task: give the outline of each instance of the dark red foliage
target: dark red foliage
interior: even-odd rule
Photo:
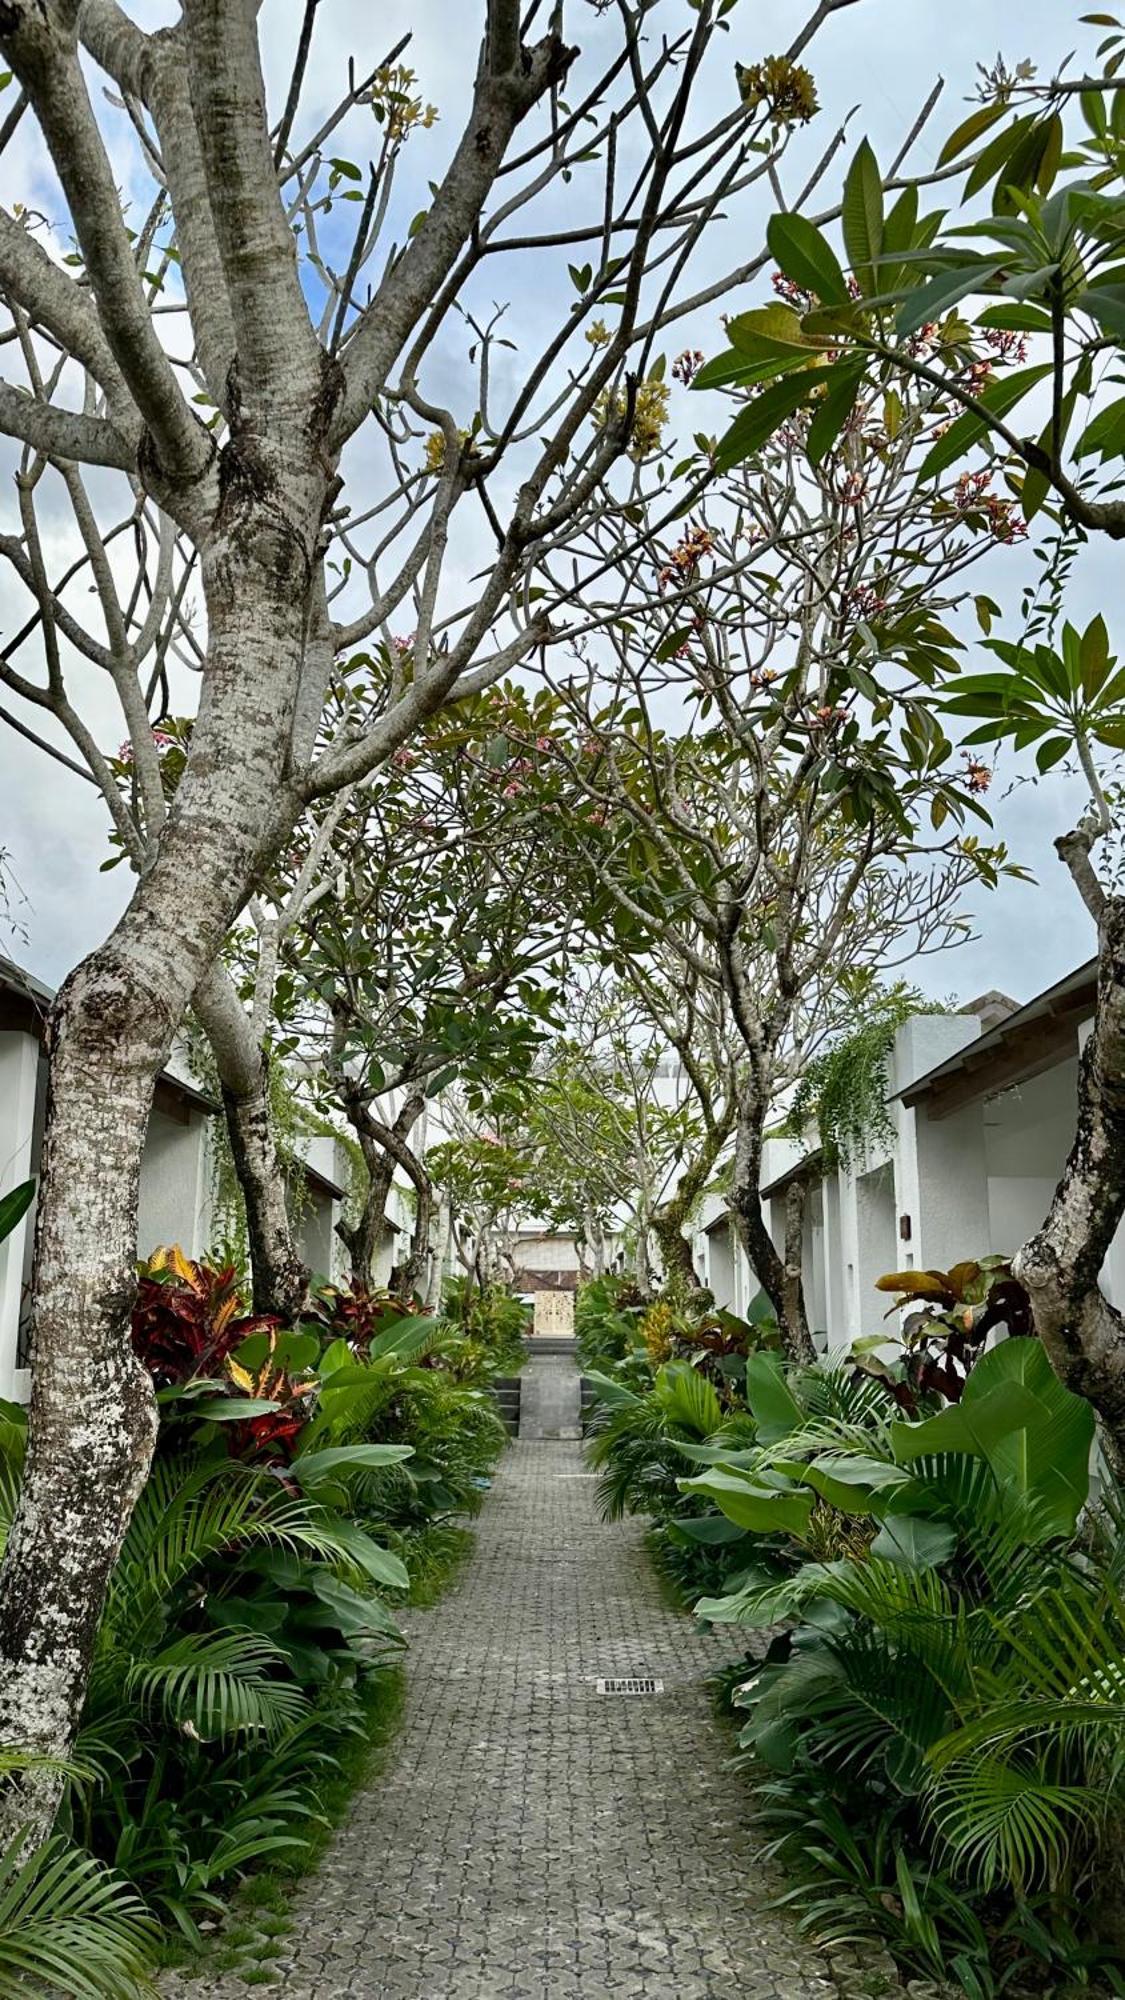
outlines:
[[[415,1305],[389,1291],[371,1292],[364,1288],[345,1291],[333,1286],[325,1286],[317,1293],[314,1305],[316,1316],[322,1320],[328,1339],[344,1338],[355,1353],[363,1355],[380,1333],[417,1310]]]
[[[188,1259],[179,1249],[158,1252],[141,1268],[132,1321],[133,1347],[160,1389],[220,1375],[228,1355],[249,1335],[280,1326],[278,1317],[247,1314],[234,1267],[217,1268]]]

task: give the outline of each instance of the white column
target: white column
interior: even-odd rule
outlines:
[[[35,1145],[36,1105],[39,1051],[35,1037],[16,1031],[0,1032],[0,1194],[5,1194],[27,1181],[36,1172]],[[34,1220],[34,1206],[0,1246],[0,1398],[25,1402],[30,1391],[30,1371],[16,1367],[25,1268]]]

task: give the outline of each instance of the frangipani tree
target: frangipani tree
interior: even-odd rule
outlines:
[[[575,583],[555,584],[548,564],[605,505],[617,466],[630,493],[644,484],[643,381],[659,322],[730,284],[689,275],[701,236],[733,195],[777,168],[792,121],[761,91],[736,89],[709,129],[690,113],[716,49],[729,77],[728,0],[556,9],[549,24],[511,0],[474,9],[471,97],[461,130],[407,233],[395,240],[391,180],[426,109],[389,48],[347,74],[337,106],[317,123],[301,111],[317,6],[308,0],[284,97],[267,106],[256,8],[247,0],[185,0],[169,26],[147,33],[116,0],[14,0],[0,10],[0,51],[19,93],[1,136],[33,121],[49,158],[66,259],[27,206],[0,213],[0,282],[10,377],[0,384],[0,430],[18,446],[14,526],[0,550],[26,597],[26,616],[0,662],[5,698],[100,787],[138,879],[124,916],[62,989],[50,1023],[51,1096],[41,1179],[33,1302],[35,1374],[27,1470],[0,1582],[0,1735],[51,1755],[65,1749],[79,1714],[98,1610],[155,1437],[152,1391],[129,1346],[138,1169],[153,1086],[183,1015],[210,976],[231,926],[309,806],[363,780],[432,714],[552,644]],[[491,300],[507,289],[498,260],[542,274],[577,257],[571,301],[501,384]],[[409,662],[390,663],[330,742],[321,737],[324,696],[336,666],[402,619],[414,630]],[[125,804],[81,697],[87,668],[122,711],[136,783]],[[72,509],[77,555],[56,574],[38,510],[48,490]],[[169,797],[151,725],[183,711],[194,719],[177,784]],[[441,392],[443,342],[467,324],[475,359],[458,409]],[[47,1822],[57,1782],[39,1775],[10,1790],[7,1820]],[[791,63],[840,0],[823,0],[789,49]],[[175,670],[198,677],[194,703],[171,691]],[[593,41],[585,56],[565,38],[573,14]],[[126,179],[138,193],[127,221],[118,190]],[[353,133],[368,170],[348,158]]]
[[[607,935],[622,967],[672,960],[720,996],[740,1041],[731,1202],[741,1240],[796,1356],[812,1353],[799,1273],[771,1241],[759,1200],[763,1135],[808,1059],[853,1017],[857,984],[963,937],[962,891],[1011,867],[1002,848],[973,829],[990,825],[981,797],[991,772],[971,751],[959,759],[935,708],[934,694],[956,675],[962,644],[953,622],[975,563],[1013,539],[1010,511],[918,491],[913,470],[937,417],[907,391],[890,410],[881,396],[863,400],[822,450],[812,434],[830,407],[831,389],[810,416],[795,411],[785,429],[699,501],[674,537],[655,532],[614,568],[619,595],[599,653],[586,652],[587,678],[560,686],[575,718],[574,734],[555,751],[588,804],[575,823],[602,898]]]
[[[1055,845],[1095,925],[1099,972],[1095,1028],[1082,1054],[1076,1138],[1045,1224],[1016,1260],[1042,1336],[1061,1379],[1095,1403],[1118,1461],[1125,1452],[1125,1321],[1100,1289],[1104,1258],[1125,1216],[1120,1078],[1125,1062],[1125,906],[1120,889],[1120,752],[1125,745],[1125,685],[1102,617],[1080,628],[1065,616],[1076,551],[1087,540],[1125,537],[1125,504],[1120,493],[1125,417],[1120,377],[1125,333],[1125,97],[1120,84],[1125,28],[1114,15],[1096,14],[1086,22],[1107,31],[1084,66],[1069,56],[1060,74],[1041,80],[1029,65],[982,67],[977,103],[944,144],[939,163],[957,174],[959,206],[922,217],[917,192],[908,189],[888,208],[871,146],[861,145],[847,178],[843,206],[845,269],[826,233],[795,213],[775,216],[769,241],[796,301],[781,344],[759,312],[732,327],[732,351],[711,366],[724,381],[760,384],[719,448],[733,463],[828,388],[808,435],[810,448],[848,424],[859,402],[877,395],[896,406],[907,393],[927,400],[938,423],[915,470],[920,494],[940,495],[945,484],[1019,536],[1041,514],[1052,523],[1045,588],[1027,595],[1018,624],[994,633],[999,606],[984,600],[980,620],[996,665],[964,679],[945,708],[952,717],[977,720],[967,744],[1007,743],[1042,776],[1068,758],[1085,782],[1089,805]]]
[[[653,1248],[660,1222],[685,1161],[696,1156],[704,1136],[703,1121],[691,1087],[660,1025],[640,1006],[630,984],[588,969],[571,980],[564,1032],[542,1053],[527,1094],[522,1137],[528,1160],[525,1182],[538,1213],[556,1226],[572,1230],[587,1253],[594,1276],[604,1271],[609,1241],[620,1237],[630,1249],[638,1288],[647,1295],[653,1282]],[[707,1057],[702,1045],[694,1053],[700,1073],[706,1069]]]
[[[428,1109],[454,1086],[470,1111],[518,1109],[520,1088],[551,1025],[569,927],[565,862],[556,844],[557,824],[506,733],[512,716],[531,728],[544,703],[515,688],[496,688],[466,700],[434,722],[336,810],[324,863],[332,894],[309,897],[303,915],[281,931],[274,1007],[278,1048],[298,1064],[319,1109],[347,1122],[363,1155],[368,1178],[358,1217],[340,1225],[356,1285],[367,1286],[396,1167],[407,1176],[414,1198],[413,1241],[395,1276],[405,1293],[427,1286],[434,1192],[422,1148],[410,1143]],[[304,877],[318,828],[289,855],[282,879]],[[288,909],[294,892],[283,886],[274,892],[277,906]]]

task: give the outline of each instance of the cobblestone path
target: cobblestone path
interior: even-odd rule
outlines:
[[[766,1903],[777,1885],[759,1861],[745,1783],[728,1768],[729,1741],[713,1719],[704,1680],[731,1644],[698,1631],[665,1603],[643,1547],[640,1525],[600,1523],[579,1444],[520,1442],[508,1452],[479,1522],[475,1551],[454,1589],[436,1610],[412,1618],[408,1709],[385,1776],[356,1802],[318,1876],[304,1887],[277,1970],[284,2000],[765,2000],[847,1995],[866,2000],[899,1990],[884,1973],[845,1955],[830,1965]],[[597,1676],[659,1676],[666,1692],[655,1698],[598,1696]],[[248,1986],[224,1977],[206,1982],[166,1981],[165,1992],[248,2000]]]

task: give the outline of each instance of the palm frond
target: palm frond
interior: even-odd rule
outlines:
[[[157,1712],[179,1727],[189,1726],[200,1739],[224,1739],[247,1733],[275,1736],[298,1719],[308,1706],[299,1687],[271,1677],[284,1668],[284,1654],[260,1634],[234,1629],[215,1633],[181,1634],[152,1660],[136,1660],[125,1676],[125,1693],[137,1701],[143,1711]]]
[[[25,2000],[37,1993],[59,1996],[59,2000],[136,2000],[155,1992],[148,1976],[157,1936],[156,1926],[131,1888],[89,1857],[56,1836],[26,1856],[19,1837],[0,1858],[0,2000]]]

